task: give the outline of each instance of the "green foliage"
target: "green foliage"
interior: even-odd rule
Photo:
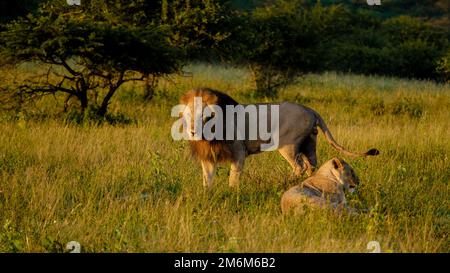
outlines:
[[[22,252],[24,247],[23,243],[20,237],[21,237],[21,233],[13,223],[9,220],[5,220],[5,221],[0,223],[2,225],[0,228],[0,251],[5,252]]]
[[[437,61],[437,65],[436,69],[441,78],[442,81],[446,82],[450,82],[450,47],[447,51],[447,53]]]
[[[438,79],[442,69],[437,69],[438,63],[442,66],[442,56],[450,45],[448,41],[448,30],[428,25],[418,19],[407,16],[400,16],[384,20],[365,10],[352,11],[344,6],[336,5],[307,4],[303,1],[288,1],[278,0],[256,8],[248,13],[241,13],[235,21],[236,26],[230,38],[238,41],[230,44],[235,61],[249,65],[253,72],[257,95],[269,97],[277,96],[277,90],[282,86],[291,83],[296,76],[306,73],[329,70],[367,74],[373,74],[424,79]]]
[[[232,16],[230,7],[220,1],[200,0],[196,1],[182,0],[162,0],[161,19],[161,23],[171,26],[171,42],[178,47],[184,48],[190,60],[205,60],[209,58],[216,58],[215,55],[220,55],[220,45],[231,35],[228,31],[230,16]]]
[[[122,73],[128,70],[149,73],[167,74],[176,71],[178,63],[175,49],[170,47],[167,43],[163,28],[154,27],[145,29],[129,27],[123,25],[111,26],[109,22],[98,22],[91,18],[77,17],[73,14],[69,15],[52,13],[45,16],[38,17],[30,15],[26,18],[13,23],[8,26],[8,31],[3,32],[1,37],[5,41],[2,53],[2,57],[9,61],[19,62],[28,61],[34,61],[58,65],[62,65],[71,61],[75,62],[75,67],[80,66],[91,71],[111,73]]]
[[[335,31],[345,24],[344,16],[346,12],[338,6],[325,8],[319,4],[310,9],[303,7],[301,1],[277,1],[273,3],[257,8],[248,15],[241,15],[242,19],[239,23],[240,28],[237,37],[243,46],[236,53],[236,58],[242,63],[248,64],[253,71],[257,92],[263,96],[276,96],[278,87],[291,83],[295,76],[306,72],[317,71],[321,70],[321,61],[322,51],[326,50],[324,43],[339,33]]]
[[[366,13],[360,13],[352,16],[351,22],[357,23],[348,26],[348,31],[339,38],[332,40],[329,45],[329,51],[324,53],[325,58],[324,69],[365,74],[374,74],[423,79],[437,79],[436,63],[450,45],[448,41],[448,32],[442,29],[429,26],[418,20],[407,16],[396,17],[381,22],[377,20]]]

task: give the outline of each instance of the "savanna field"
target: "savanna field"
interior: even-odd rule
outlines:
[[[192,87],[205,86],[224,91],[244,104],[265,100],[254,97],[252,76],[247,70],[198,64],[187,67],[188,77],[174,76],[160,82],[155,96],[149,103],[142,100],[143,85],[136,83],[125,84],[114,96],[110,109],[115,118],[115,124],[87,122],[81,125],[72,121],[70,114],[61,115],[63,101],[50,96],[27,106],[19,112],[0,111],[0,252],[65,252],[68,241],[79,241],[82,252],[367,252],[368,241],[379,241],[382,252],[450,252],[450,208],[450,86],[433,82],[329,73],[306,75],[282,90],[274,101],[293,101],[311,107],[321,114],[337,141],[351,151],[363,151],[376,146],[382,153],[376,157],[353,159],[342,156],[327,143],[321,131],[318,137],[318,165],[335,156],[340,156],[353,166],[362,182],[355,192],[347,196],[350,205],[369,210],[358,215],[338,215],[328,211],[310,211],[301,216],[282,216],[280,208],[280,199],[283,192],[303,180],[292,176],[290,165],[276,152],[265,153],[247,158],[239,191],[228,187],[229,165],[222,165],[217,171],[213,188],[210,192],[203,190],[200,164],[191,158],[186,141],[173,141],[169,130],[176,119],[170,116],[170,109],[178,103],[179,96]]]

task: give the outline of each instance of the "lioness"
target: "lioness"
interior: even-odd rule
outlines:
[[[305,170],[309,177],[317,165],[316,150],[317,126],[322,130],[328,142],[337,150],[349,156],[366,156],[379,154],[378,150],[372,149],[364,153],[349,152],[337,143],[323,120],[318,113],[308,107],[289,102],[281,102],[283,103],[258,104],[254,106],[259,109],[263,106],[278,106],[279,112],[278,119],[278,151],[289,163],[293,169],[295,175],[301,175]],[[261,152],[261,145],[268,142],[261,139],[227,140],[220,140],[216,139],[206,140],[202,135],[199,140],[190,140],[191,151],[201,162],[203,173],[203,185],[208,187],[212,185],[213,176],[217,163],[227,161],[231,162],[229,181],[229,186],[238,186],[240,176],[242,172],[245,158],[249,155]],[[180,103],[189,107],[190,112],[194,113],[194,98],[198,97],[202,99],[202,110],[207,107],[217,106],[224,110],[224,123],[227,122],[225,107],[242,105],[229,96],[221,92],[207,88],[198,88],[189,91],[181,97]],[[196,136],[194,125],[195,115],[191,115],[190,121],[191,127],[186,129],[189,136]],[[250,125],[246,120],[245,128],[248,132]],[[207,118],[202,118],[203,125],[207,122]],[[265,119],[270,123],[270,114]],[[222,125],[226,129],[226,124]]]
[[[322,165],[314,175],[308,178],[301,184],[293,187],[284,193],[281,199],[281,207],[283,214],[293,209],[301,212],[304,206],[308,206],[324,208],[331,208],[340,211],[344,209],[351,211],[346,205],[345,191],[353,192],[355,188],[359,183],[359,179],[349,164],[343,160],[338,158],[333,158]]]

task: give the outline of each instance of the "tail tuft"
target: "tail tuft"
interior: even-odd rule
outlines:
[[[380,154],[379,150],[378,150],[374,148],[372,149],[371,149],[365,153],[366,155],[371,156],[375,156]]]

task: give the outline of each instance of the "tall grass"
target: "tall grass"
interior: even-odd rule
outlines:
[[[282,192],[301,181],[293,177],[289,166],[277,152],[265,153],[247,158],[239,192],[227,186],[228,166],[223,164],[217,171],[214,188],[206,193],[202,187],[200,166],[190,156],[185,142],[172,141],[169,130],[175,119],[170,117],[170,108],[176,104],[181,93],[194,86],[207,86],[225,91],[240,101],[248,103],[258,101],[252,93],[253,87],[248,71],[215,66],[194,65],[186,69],[194,73],[189,77],[175,77],[160,83],[159,91],[151,103],[138,99],[143,87],[136,83],[124,86],[113,100],[110,111],[124,115],[136,121],[128,125],[75,125],[58,120],[29,118],[29,112],[58,112],[54,99],[48,98],[29,108],[16,118],[8,118],[9,113],[0,113],[0,252],[63,252],[68,241],[79,241],[83,252],[336,252],[366,252],[367,243],[373,240],[380,241],[382,252],[449,252],[450,208],[449,198],[450,162],[450,86],[426,82],[339,74],[307,75],[280,92],[278,100],[296,101],[316,109],[325,119],[338,142],[352,150],[362,151],[375,146],[382,152],[378,157],[350,160],[362,182],[356,193],[348,196],[351,205],[371,209],[368,213],[357,215],[336,215],[327,211],[312,211],[300,217],[288,217],[281,214],[279,203]],[[319,164],[339,154],[319,135],[318,152]]]

